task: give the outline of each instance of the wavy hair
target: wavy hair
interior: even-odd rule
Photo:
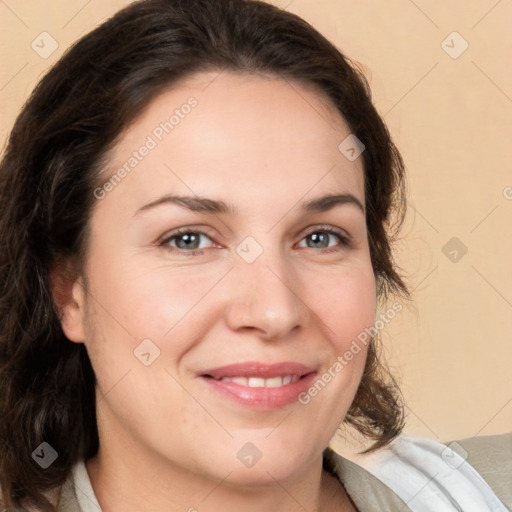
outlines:
[[[366,148],[362,155],[364,165],[366,214],[371,259],[381,303],[392,293],[407,298],[409,293],[390,252],[405,213],[404,163],[372,101],[369,87],[362,70],[302,18],[263,2],[251,0],[143,0],[129,5],[74,44],[39,82],[19,115],[10,134],[0,166],[0,480],[4,507],[11,511],[21,504],[35,505],[45,512],[57,511],[46,494],[66,481],[75,462],[95,456],[99,447],[95,408],[95,376],[84,345],[70,342],[63,333],[50,282],[52,268],[74,261],[73,272],[80,272],[86,254],[89,220],[103,161],[124,130],[152,99],[181,79],[200,71],[223,70],[260,73],[315,86],[329,98]],[[345,421],[374,442],[371,450],[386,444],[403,429],[403,409],[398,388],[379,358],[375,338],[370,344],[363,378]],[[44,470],[33,460],[32,453],[43,442],[49,443],[59,454],[54,463]]]

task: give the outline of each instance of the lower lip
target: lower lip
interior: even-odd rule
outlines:
[[[237,403],[250,408],[260,410],[273,410],[281,408],[298,401],[298,395],[306,391],[310,386],[316,373],[314,372],[304,376],[296,382],[281,386],[272,388],[262,387],[250,387],[231,382],[219,380],[207,377],[201,377],[212,389]]]

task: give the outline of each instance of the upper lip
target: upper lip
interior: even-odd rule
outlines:
[[[216,379],[234,377],[250,377],[271,378],[280,376],[295,375],[301,377],[316,371],[312,367],[296,362],[283,362],[270,364],[254,361],[237,363],[215,368],[209,369],[199,372],[199,376],[209,376]]]

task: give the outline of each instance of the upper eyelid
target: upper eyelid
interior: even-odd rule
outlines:
[[[192,233],[197,234],[201,234],[213,240],[213,236],[210,229],[200,228],[192,226],[183,226],[185,227],[176,228],[167,232],[161,236],[157,239],[157,243],[162,243],[185,234]]]
[[[305,237],[316,232],[320,232],[325,231],[331,234],[334,234],[340,237],[343,241],[350,242],[352,241],[352,237],[347,230],[335,226],[329,225],[316,225],[311,227],[311,229],[307,228],[302,237],[301,240]]]
[[[349,236],[346,230],[332,225],[324,224],[318,225],[313,225],[303,229],[298,232],[297,235],[301,232],[305,232],[307,237],[307,235],[316,232],[326,231],[330,232],[339,233],[340,235],[345,234]]]

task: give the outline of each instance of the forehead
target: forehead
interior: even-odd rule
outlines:
[[[281,194],[298,201],[309,193],[350,192],[358,196],[364,204],[364,182],[362,157],[351,161],[337,148],[350,134],[350,128],[327,96],[310,86],[279,78],[249,74],[236,74],[224,71],[197,74],[177,84],[154,99],[124,133],[109,159],[107,174],[111,175],[124,166],[128,174],[112,194],[118,196],[136,190],[140,200],[153,200],[158,193],[170,192],[205,195],[209,197],[226,198],[232,203],[262,201],[266,198],[274,200]]]

